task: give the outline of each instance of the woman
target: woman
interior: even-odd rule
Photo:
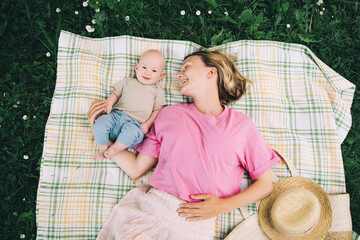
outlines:
[[[271,167],[280,160],[266,142],[253,123],[247,116],[224,105],[237,100],[245,93],[248,80],[240,74],[234,63],[225,55],[216,51],[197,51],[186,57],[177,75],[181,89],[181,93],[194,99],[194,103],[169,106],[161,111],[144,141],[134,148],[140,153],[136,156],[130,152],[123,151],[112,158],[133,180],[145,174],[156,162],[157,164],[151,179],[149,188],[138,188],[131,191],[115,206],[99,235],[99,239],[115,238],[124,239],[213,239],[216,215],[253,203],[268,196],[272,192]],[[95,100],[88,113],[89,121],[92,125],[96,117],[103,109],[105,100]],[[242,192],[240,186],[245,169],[255,182]]]

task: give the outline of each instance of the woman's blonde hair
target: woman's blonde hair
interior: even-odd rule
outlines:
[[[228,55],[216,50],[214,51],[201,50],[194,52],[184,58],[186,59],[192,56],[200,56],[204,64],[208,67],[216,67],[218,74],[218,82],[217,80],[219,99],[222,104],[227,104],[239,100],[246,92],[248,83],[251,83],[251,81],[242,75],[239,71],[235,64],[230,58],[236,59],[236,56]]]

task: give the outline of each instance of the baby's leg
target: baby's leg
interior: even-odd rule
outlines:
[[[108,114],[106,114],[101,116],[96,120],[94,125],[93,126],[95,141],[99,149],[99,153],[93,157],[93,160],[97,161],[101,161],[105,158],[104,153],[109,147],[110,146],[109,133],[113,128],[114,122],[115,121],[114,117],[112,113]]]
[[[113,135],[116,131],[111,132],[110,135],[110,139],[114,139],[117,138],[117,139],[112,146],[111,146],[105,151],[104,156],[110,160],[114,157],[117,153],[122,151],[129,147],[129,146],[132,147],[139,143],[142,139],[143,138],[143,134],[142,129],[139,123],[129,117],[125,114],[124,114],[120,112],[117,114],[121,114],[121,121],[118,122],[119,131],[117,135]]]
[[[134,120],[133,120],[126,116],[126,121],[123,125],[121,129],[121,131],[117,138],[117,139],[113,145],[104,153],[105,157],[107,157],[110,161],[116,154],[116,153],[120,152],[126,149],[130,146],[132,147],[140,142],[144,136],[140,124],[134,124]]]
[[[104,156],[110,160],[112,160],[113,156],[117,153],[128,148],[128,146],[123,144],[117,140],[116,139],[115,143],[104,152]]]
[[[99,154],[95,155],[93,158],[94,161],[100,161],[104,159],[105,158],[104,154],[107,149],[109,148],[108,145],[98,145],[99,150],[100,150]]]

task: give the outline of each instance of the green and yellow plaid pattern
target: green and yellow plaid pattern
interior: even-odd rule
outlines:
[[[180,88],[176,76],[185,56],[201,46],[189,41],[159,40],[125,36],[93,39],[62,31],[59,39],[56,86],[52,101],[50,114],[46,127],[37,202],[38,239],[94,239],[115,204],[132,188],[148,183],[151,172],[134,182],[113,162],[108,160],[95,162],[91,159],[98,151],[91,128],[88,124],[86,114],[92,101],[99,98],[105,98],[111,93],[113,83],[126,76],[135,76],[134,65],[144,51],[154,48],[160,50],[166,57],[166,76],[160,83],[165,92],[168,105],[192,101],[180,93]],[[345,180],[340,146],[351,125],[351,116],[350,112],[355,86],[335,72],[321,61],[306,47],[302,45],[268,41],[242,40],[210,48],[234,54],[238,57],[237,66],[244,75],[253,81],[247,94],[238,102],[230,106],[235,109],[241,111],[251,117],[270,145],[286,158],[293,161],[300,175],[312,179],[323,187],[327,193],[345,192]],[[243,219],[237,209],[232,212],[218,217],[216,232],[216,239],[224,238],[231,229]],[[287,167],[280,163],[273,168],[277,176],[290,177]],[[244,187],[250,183],[248,175],[242,183]],[[251,206],[249,210],[254,213],[255,207]]]

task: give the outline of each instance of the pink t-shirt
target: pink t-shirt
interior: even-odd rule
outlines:
[[[159,113],[151,129],[142,142],[136,146],[136,150],[146,155],[158,158],[158,162],[150,181],[151,186],[169,193],[177,195],[181,198],[190,202],[197,202],[189,196],[197,194],[210,194],[222,198],[231,196],[239,193],[245,168],[253,180],[269,169],[280,160],[257,129],[251,119],[247,116],[226,106],[224,111],[217,117],[200,113],[193,104],[179,104],[166,107]]]

